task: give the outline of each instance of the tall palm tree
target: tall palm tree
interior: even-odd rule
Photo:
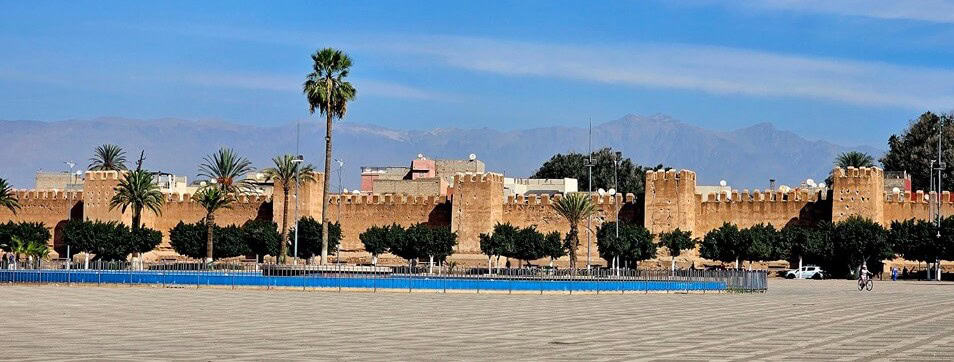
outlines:
[[[126,173],[114,189],[115,193],[110,202],[110,210],[119,207],[124,214],[130,206],[132,209],[132,232],[138,231],[141,226],[141,219],[143,210],[147,209],[151,211],[156,215],[161,215],[161,210],[163,199],[162,194],[151,173],[142,169],[140,165],[136,170]],[[140,253],[136,250],[134,261],[138,264],[142,262]]]
[[[873,157],[865,153],[856,151],[852,151],[848,152],[845,152],[838,155],[835,161],[836,166],[843,168],[854,167],[858,168],[865,167],[874,167],[874,161]]]
[[[315,52],[312,56],[313,64],[313,71],[306,76],[306,80],[303,85],[303,92],[309,102],[309,109],[312,114],[317,110],[326,116],[326,143],[323,186],[322,195],[322,229],[321,264],[327,264],[328,240],[328,213],[330,164],[332,159],[332,122],[334,118],[342,119],[347,110],[347,103],[355,98],[357,92],[350,82],[345,81],[353,61],[341,50],[326,48]]]
[[[227,193],[243,192],[249,189],[248,181],[243,177],[253,170],[251,163],[245,157],[239,156],[233,149],[222,147],[217,152],[204,157],[204,161],[199,168],[199,176],[206,177],[215,182],[218,188]]]
[[[4,178],[0,178],[0,207],[4,207],[10,210],[15,214],[21,207],[18,201],[16,194],[13,189]]]
[[[579,223],[593,215],[596,211],[596,205],[592,203],[591,198],[586,193],[569,193],[552,205],[553,209],[567,220],[570,226],[570,230],[567,236],[567,241],[569,245],[570,266],[572,270],[576,268],[576,255],[579,245],[579,236],[578,238]]]
[[[218,187],[204,187],[192,197],[197,202],[207,211],[207,215],[205,219],[207,228],[206,262],[211,263],[213,259],[213,237],[215,217],[215,211],[222,209],[229,209],[234,199],[230,194]]]
[[[96,148],[94,155],[90,160],[89,170],[98,171],[113,171],[126,170],[127,168],[125,164],[126,161],[125,152],[120,146],[112,144],[104,144]]]
[[[282,226],[280,252],[278,259],[279,263],[283,262],[287,253],[288,237],[288,204],[290,191],[288,186],[294,183],[301,181],[313,181],[314,177],[313,173],[314,167],[310,164],[299,167],[300,161],[294,156],[287,154],[272,158],[275,167],[268,168],[263,171],[267,177],[284,185],[282,192],[283,192]]]
[[[138,169],[133,171],[126,173],[114,189],[115,193],[110,202],[110,211],[119,207],[124,214],[128,208],[132,207],[132,229],[137,230],[141,227],[142,210],[147,209],[160,216],[163,199],[159,187],[154,181],[153,176],[149,171]]]

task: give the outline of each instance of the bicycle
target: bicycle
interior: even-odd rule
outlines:
[[[872,291],[873,287],[873,279],[869,278],[865,279],[866,278],[859,278],[858,281],[858,290],[861,291],[865,290],[870,291]]]

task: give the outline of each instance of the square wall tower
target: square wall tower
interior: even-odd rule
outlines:
[[[645,202],[644,225],[651,232],[655,234],[671,231],[677,228],[686,231],[693,231],[693,236],[700,237],[695,230],[695,217],[697,209],[697,201],[695,193],[696,183],[696,176],[693,171],[685,170],[678,171],[672,170],[665,171],[658,170],[656,171],[647,171],[645,177]]]
[[[850,167],[846,169],[837,167],[833,171],[832,222],[838,222],[844,220],[853,215],[858,215],[884,225],[884,172],[879,168],[858,168]]]
[[[457,249],[459,253],[480,253],[479,240],[479,234],[492,232],[494,226],[503,219],[503,175],[495,173],[457,173],[454,178],[454,191],[452,201],[451,230],[457,232],[459,244]]]

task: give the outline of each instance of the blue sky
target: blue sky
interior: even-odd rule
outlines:
[[[728,130],[766,121],[808,137],[848,145],[867,144],[886,149],[886,138],[925,110],[947,112],[954,109],[954,1],[811,0],[695,1],[678,2],[646,1],[593,2],[561,1],[426,1],[124,2],[48,2],[0,1],[0,119],[56,120],[116,116],[145,119],[171,117],[271,125],[311,118],[299,89],[314,49],[329,46],[345,49],[355,60],[351,78],[359,92],[344,121],[376,124],[387,127],[425,129],[443,127],[517,129],[611,120],[627,114],[666,114],[698,126]]]

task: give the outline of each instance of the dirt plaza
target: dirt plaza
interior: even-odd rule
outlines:
[[[235,359],[456,360],[751,360],[755,359],[816,360],[940,360],[954,357],[954,283],[877,281],[873,292],[859,292],[849,280],[771,280],[767,293],[741,294],[664,294],[536,295],[322,292],[308,291],[195,288],[60,286],[0,286],[0,306],[5,316],[0,338],[0,359],[21,360]]]

